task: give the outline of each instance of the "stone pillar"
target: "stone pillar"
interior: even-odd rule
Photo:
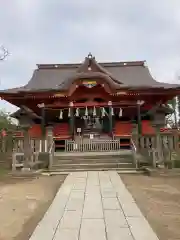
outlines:
[[[45,124],[46,123],[45,118],[45,104],[43,103],[39,104],[38,105],[39,109],[40,107],[41,113],[41,119],[42,117],[41,122],[41,127],[42,135],[41,148],[42,152],[45,152],[46,149],[45,148],[46,131]]]
[[[13,149],[12,154],[12,171],[16,171],[16,153],[15,149]]]
[[[54,153],[54,149],[51,147],[53,147],[52,145],[54,140],[53,139],[53,126],[49,126],[46,128],[47,136],[47,142],[49,157],[49,162],[48,167],[50,170],[53,164]]]
[[[161,163],[163,160],[163,154],[162,156],[163,152],[163,148],[160,132],[160,127],[162,126],[156,125],[156,145],[158,153],[158,157]]]
[[[6,145],[6,150],[7,156],[11,155],[14,149],[13,133],[13,132],[12,130],[8,130],[7,133],[6,137],[3,138],[6,138],[6,143],[5,141]],[[7,162],[8,163],[6,163],[8,167],[11,167],[12,163],[10,159],[9,158],[8,156]]]
[[[132,125],[132,133],[133,135],[137,135],[138,131],[137,125],[138,124],[134,123]]]
[[[108,102],[109,110],[109,131],[112,137],[112,132],[113,128],[112,123],[112,101],[110,101]]]
[[[47,139],[47,147],[48,145],[47,149],[51,149],[50,148],[53,142],[53,126],[48,126],[46,127]]]
[[[28,133],[30,126],[28,125],[24,126],[23,125],[24,141],[24,170],[29,170],[30,168],[29,169],[29,164],[31,160],[31,157],[32,153],[30,141],[29,132]]]
[[[154,112],[153,119],[153,125],[155,126],[156,132],[156,149],[158,153],[158,158],[160,163],[164,163],[162,162],[166,160],[163,157],[164,153],[163,155],[163,146],[160,132],[160,128],[163,127],[164,127],[165,123],[165,114],[163,110],[162,108],[161,110],[161,106]]]
[[[137,119],[138,131],[138,135],[141,136],[142,132],[141,116],[141,106],[144,102],[145,101],[138,100],[137,103]]]
[[[138,128],[136,123],[133,123],[132,126],[132,138],[136,146],[136,148],[139,148],[140,143],[139,145],[138,131]]]

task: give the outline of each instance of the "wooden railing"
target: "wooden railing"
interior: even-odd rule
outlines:
[[[119,140],[94,140],[82,141],[84,140],[76,141],[66,140],[65,149],[66,152],[92,152],[92,151],[96,152],[111,151],[115,151],[120,150],[120,144]]]

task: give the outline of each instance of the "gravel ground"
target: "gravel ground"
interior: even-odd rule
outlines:
[[[8,177],[0,179],[0,240],[28,240],[30,236],[35,228],[37,224],[41,219],[51,203],[58,189],[63,182],[66,176],[57,176],[49,177],[42,176],[34,179],[15,179]]]
[[[147,219],[158,236],[160,240],[175,240],[180,239],[180,178],[160,177],[151,177],[140,175],[121,175],[121,177],[124,182],[136,201],[139,207]]]

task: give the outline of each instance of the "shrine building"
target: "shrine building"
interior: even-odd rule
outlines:
[[[108,62],[104,63],[98,62],[90,53],[85,59],[82,64],[38,64],[30,80],[25,86],[4,90],[0,92],[0,97],[4,100],[20,108],[11,116],[19,120],[19,125],[30,125],[29,133],[31,137],[42,137],[42,129],[51,126],[53,129],[53,136],[57,148],[64,149],[66,140],[87,139],[119,139],[122,148],[129,147],[132,133],[136,125],[138,133],[144,135],[154,133],[155,129],[152,123],[155,114],[160,113],[163,118],[173,111],[168,107],[167,102],[175,96],[179,95],[180,89],[179,85],[157,82],[151,75],[145,61]]]

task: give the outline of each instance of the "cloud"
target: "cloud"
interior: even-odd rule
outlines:
[[[90,50],[96,56],[97,60],[102,61],[141,60],[146,60],[150,68],[153,77],[160,81],[175,82],[177,73],[180,68],[179,64],[180,54],[180,0],[161,0],[157,1],[153,0],[149,1],[139,0],[108,0],[103,2],[99,1],[71,0],[67,1],[63,0],[28,0],[24,1],[18,0],[2,0],[0,11],[0,43],[3,43],[9,50],[11,54],[6,61],[0,64],[0,71],[1,89],[5,88],[14,87],[27,83],[37,63],[48,63],[81,62]]]

